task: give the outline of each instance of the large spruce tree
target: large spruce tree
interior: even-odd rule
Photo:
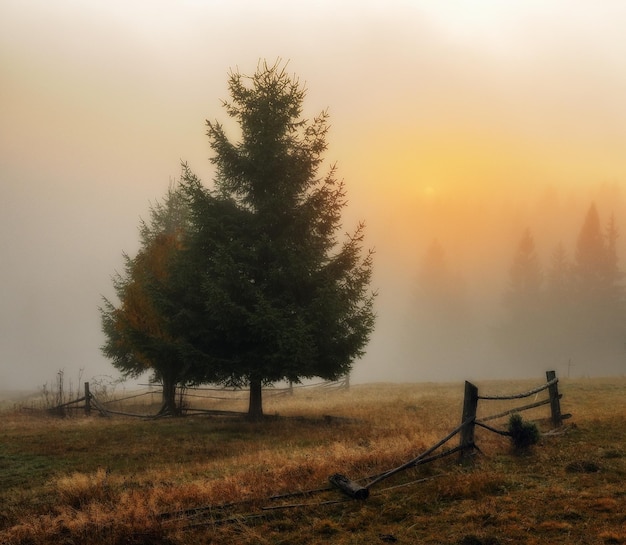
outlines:
[[[360,224],[352,234],[340,239],[341,213],[346,204],[344,184],[337,180],[334,167],[321,174],[329,119],[325,111],[310,121],[301,116],[306,91],[280,64],[260,63],[253,77],[231,72],[229,79],[230,100],[223,103],[227,114],[240,128],[235,137],[229,137],[223,124],[206,122],[216,173],[213,189],[205,188],[188,168],[182,176],[190,202],[192,227],[183,259],[178,260],[177,283],[180,294],[178,308],[170,310],[179,329],[176,335],[183,336],[194,346],[203,365],[219,370],[222,383],[250,386],[249,416],[255,419],[263,416],[261,385],[282,380],[297,381],[309,377],[336,378],[349,372],[353,360],[362,354],[374,325],[373,296],[369,286],[372,272],[372,253],[363,250],[364,227]]]

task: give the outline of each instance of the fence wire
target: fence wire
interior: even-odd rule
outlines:
[[[554,384],[555,384],[559,381],[556,377],[548,382],[533,389],[527,392],[522,393],[518,394],[505,395],[489,396],[485,396],[479,395],[477,399],[488,400],[509,400],[525,398],[547,389]]]

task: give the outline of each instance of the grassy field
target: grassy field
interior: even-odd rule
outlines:
[[[0,544],[181,544],[185,543],[301,544],[407,543],[476,545],[483,544],[626,544],[626,378],[561,380],[562,412],[572,414],[560,434],[546,435],[528,453],[513,453],[509,439],[478,428],[476,441],[480,451],[469,464],[460,464],[456,455],[404,471],[374,486],[367,501],[351,500],[335,489],[306,494],[301,492],[328,488],[328,476],[339,472],[356,481],[403,464],[434,444],[460,423],[463,384],[370,385],[354,386],[349,390],[298,389],[293,396],[267,397],[265,410],[273,416],[256,425],[237,418],[192,417],[151,421],[126,418],[77,417],[61,419],[25,411],[3,411],[0,434]],[[476,383],[483,394],[517,393],[538,385],[541,381]],[[523,413],[524,419],[540,419],[540,430],[549,431],[548,406]],[[515,405],[510,402],[480,402],[479,418]],[[505,419],[492,423],[499,428],[507,427]],[[445,448],[458,445],[456,436]]]

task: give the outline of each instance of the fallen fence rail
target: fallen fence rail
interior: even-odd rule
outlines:
[[[462,423],[442,439],[434,445],[413,459],[398,467],[390,470],[377,477],[367,484],[366,488],[370,488],[379,482],[390,477],[395,474],[408,468],[417,465],[420,461],[450,440],[453,437],[466,427],[472,423],[474,419],[468,419]],[[473,449],[475,445],[460,446],[459,449]]]

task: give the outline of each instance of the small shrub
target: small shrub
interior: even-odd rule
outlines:
[[[524,422],[518,412],[510,416],[508,430],[511,435],[511,440],[515,449],[518,450],[524,450],[535,444],[539,441],[540,434],[536,425],[531,422]]]

